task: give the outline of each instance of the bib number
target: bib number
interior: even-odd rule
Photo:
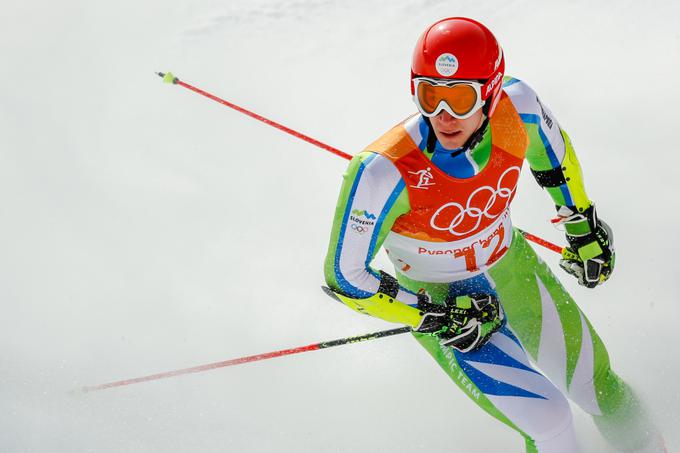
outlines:
[[[494,248],[486,261],[487,266],[495,262],[502,257],[508,248],[504,243],[505,233],[505,228],[502,222],[499,226],[489,237],[469,246],[454,251],[454,257],[459,258],[464,258],[465,260],[467,270],[471,272],[478,271],[479,269],[477,262],[477,249],[474,248],[476,244],[480,244],[483,254],[486,249]]]

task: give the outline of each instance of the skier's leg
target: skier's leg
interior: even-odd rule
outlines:
[[[418,341],[435,359],[449,376],[474,402],[488,413],[519,432],[525,438],[526,452],[555,453],[576,453],[580,451],[575,439],[571,412],[567,400],[553,384],[532,366],[520,342],[508,327],[504,326],[480,349],[467,353],[462,353],[450,347],[441,346],[437,338],[430,335],[414,334]],[[438,284],[418,282],[400,276],[400,283],[412,290],[425,289],[436,303],[442,303],[448,297],[476,292],[494,293],[487,278],[483,275],[465,281],[448,284]]]
[[[587,319],[547,266],[538,257],[521,235],[515,232],[510,252],[490,271],[509,323],[536,364],[570,399],[591,415],[602,434],[611,444],[621,451],[663,451],[653,424],[632,389],[611,370],[608,353],[601,340]]]
[[[519,432],[525,438],[526,453],[577,453],[581,451],[576,442],[570,408],[566,399],[552,383],[530,365],[527,355],[516,338],[506,326],[493,335],[490,341],[478,350],[467,353],[462,353],[450,347],[441,346],[437,338],[430,335],[414,334],[419,342],[435,359],[449,376],[468,396],[474,402],[492,416]]]

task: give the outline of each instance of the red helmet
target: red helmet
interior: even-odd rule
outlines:
[[[503,51],[491,31],[479,22],[468,18],[456,17],[441,20],[429,27],[420,37],[414,49],[411,70],[411,93],[415,95],[413,78],[420,77],[443,79],[483,80],[482,99],[486,101],[485,108],[488,117],[491,116],[500,98],[504,68]]]

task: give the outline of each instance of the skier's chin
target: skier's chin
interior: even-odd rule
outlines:
[[[467,139],[467,138],[462,130],[455,130],[447,132],[441,130],[435,131],[438,140],[443,148],[453,150],[462,147]]]

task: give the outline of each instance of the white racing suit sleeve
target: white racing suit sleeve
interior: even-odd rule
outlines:
[[[345,175],[335,214],[328,252],[325,263],[326,283],[333,289],[347,296],[357,298],[368,298],[378,291],[380,280],[379,272],[371,268],[370,264],[390,230],[395,219],[409,209],[404,183],[398,170],[389,160],[379,154],[364,152],[354,157]],[[396,297],[399,301],[413,305],[417,303],[417,296],[401,287]]]

